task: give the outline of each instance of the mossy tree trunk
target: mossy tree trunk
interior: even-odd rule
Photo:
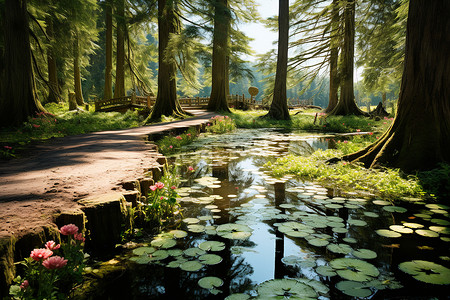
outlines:
[[[366,115],[363,111],[359,109],[355,101],[354,92],[354,58],[355,24],[355,6],[356,0],[345,0],[344,13],[343,11],[344,25],[344,42],[341,55],[342,57],[342,66],[339,74],[341,82],[340,89],[340,97],[337,104],[329,114],[330,115]]]
[[[43,110],[42,106],[36,98],[34,76],[32,67],[28,20],[27,4],[27,0],[6,0],[4,4],[5,12],[3,19],[4,37],[4,70],[0,103],[0,126],[20,125],[36,112]]]
[[[166,57],[166,49],[171,35],[179,33],[180,22],[178,17],[175,12],[176,7],[174,1],[168,0],[158,0],[158,34],[159,38],[158,51],[159,58],[158,59],[159,66],[158,71],[158,88],[156,101],[148,120],[145,122],[150,122],[160,120],[163,115],[168,116],[174,115],[172,116],[184,117],[186,114],[181,107],[177,99],[176,78],[176,66],[174,60],[174,58]]]
[[[54,49],[55,45],[54,36],[53,23],[52,18],[50,15],[45,18],[46,28],[46,33],[50,40],[50,45],[47,50],[48,77],[48,81],[49,85],[48,90],[48,96],[47,101],[49,102],[58,103],[60,100],[60,91],[57,74],[57,67],[55,53]]]
[[[329,84],[329,102],[325,112],[329,113],[335,108],[338,102],[338,93],[339,85],[338,66],[339,44],[339,13],[338,0],[333,0],[332,4],[331,17],[331,23],[330,44],[330,61]]]
[[[345,160],[363,162],[366,167],[385,166],[399,168],[406,172],[432,169],[442,162],[450,163],[450,19],[450,1],[444,0],[410,0],[407,25],[405,61],[398,104],[397,114],[391,127],[376,143],[359,152],[344,157]]]
[[[287,104],[286,86],[287,74],[288,50],[289,28],[289,0],[279,0],[279,11],[278,24],[279,28],[278,33],[278,47],[277,64],[274,89],[272,102],[267,115],[265,116],[280,120],[290,120],[289,110]]]
[[[116,7],[116,22],[117,26],[116,33],[117,33],[116,40],[117,45],[116,58],[116,67],[114,93],[114,98],[125,97],[125,37],[126,25],[124,12],[125,8],[125,4],[124,0],[118,0]]]
[[[214,22],[213,45],[212,68],[212,86],[210,98],[208,105],[208,110],[230,112],[227,101],[227,96],[229,85],[228,80],[228,66],[229,38],[230,18],[231,18],[227,0],[217,0],[214,5]]]
[[[113,49],[112,40],[113,31],[112,20],[112,0],[109,0],[104,3],[105,15],[105,28],[106,26],[105,35],[106,35],[105,54],[106,59],[105,66],[105,75],[104,96],[104,100],[112,99],[112,47]]]

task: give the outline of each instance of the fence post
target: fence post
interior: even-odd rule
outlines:
[[[148,94],[146,98],[147,102],[147,107],[150,108],[151,108],[151,100],[149,95]]]

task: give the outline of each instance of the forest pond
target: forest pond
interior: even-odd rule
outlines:
[[[266,162],[289,153],[308,155],[318,148],[327,149],[330,137],[307,133],[291,133],[262,129],[256,130],[239,130],[235,133],[201,137],[184,152],[171,158],[183,179],[178,190],[183,211],[183,221],[127,253],[128,274],[121,279],[122,285],[111,288],[110,298],[120,299],[338,299],[366,298],[371,299],[449,299],[450,269],[450,228],[449,207],[438,204],[427,204],[418,199],[408,199],[394,206],[389,200],[370,195],[347,194],[343,195],[314,183],[290,177],[275,179],[263,167]],[[193,166],[195,172],[188,172],[188,166]]]

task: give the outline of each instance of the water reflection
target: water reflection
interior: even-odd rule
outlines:
[[[338,195],[335,190],[327,190],[313,183],[300,181],[290,177],[279,180],[270,177],[263,167],[266,162],[290,153],[309,155],[317,149],[327,149],[334,140],[326,136],[312,137],[308,134],[297,134],[264,130],[250,130],[228,135],[209,136],[190,146],[187,152],[172,158],[184,180],[182,190],[183,217],[212,216],[201,223],[207,226],[216,226],[229,223],[244,224],[253,228],[252,236],[245,240],[231,240],[207,232],[191,233],[185,238],[176,242],[179,249],[195,248],[203,241],[219,241],[225,243],[225,249],[217,253],[223,260],[217,265],[205,266],[195,273],[166,267],[165,263],[137,266],[132,277],[132,299],[223,299],[232,293],[245,293],[255,297],[257,286],[266,280],[286,278],[301,278],[326,285],[318,293],[319,299],[348,299],[352,298],[336,288],[336,284],[344,279],[321,272],[318,267],[326,267],[333,259],[345,257],[357,258],[357,251],[367,249],[376,253],[377,258],[361,258],[376,266],[380,273],[380,283],[373,283],[369,288],[372,299],[384,299],[394,297],[410,298],[417,295],[448,297],[448,291],[445,286],[432,286],[425,284],[398,270],[398,264],[405,261],[417,259],[431,260],[449,266],[441,257],[448,257],[449,245],[441,240],[406,234],[397,239],[380,237],[375,230],[404,222],[416,222],[418,204],[405,204],[408,214],[390,212],[368,199]],[[221,293],[217,295],[199,287],[197,281],[206,276],[215,276],[222,279]],[[209,209],[195,201],[209,196],[217,208]],[[282,225],[290,222],[302,225],[288,233]],[[389,283],[400,281],[405,287],[397,290],[389,289]],[[195,174],[187,172],[187,166],[194,166]],[[188,230],[187,224],[182,224],[178,229]],[[206,185],[201,178],[210,178]],[[448,214],[439,217],[448,221]]]

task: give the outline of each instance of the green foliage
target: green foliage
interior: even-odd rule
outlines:
[[[438,197],[438,198],[447,199],[450,197],[450,164],[440,164],[439,168],[428,171],[419,172],[417,175],[420,183],[427,192]]]
[[[236,129],[236,125],[234,121],[228,116],[216,116],[211,119],[211,123],[207,123],[207,127],[206,128],[207,132],[212,133],[220,134],[233,131]]]
[[[424,194],[424,190],[415,176],[411,176],[405,177],[398,169],[366,169],[361,165],[356,163],[340,162],[336,164],[327,164],[326,160],[336,157],[341,157],[346,153],[353,152],[360,149],[372,141],[373,137],[365,138],[359,136],[345,143],[338,143],[338,150],[316,150],[310,157],[306,157],[290,155],[277,159],[274,163],[268,162],[265,166],[271,170],[274,176],[280,177],[287,174],[292,174],[304,178],[320,182],[323,186],[340,190],[345,191],[359,190],[373,193],[395,199],[405,196],[419,196]]]
[[[186,132],[179,135],[173,135],[171,134],[164,137],[155,143],[159,146],[159,152],[165,155],[172,154],[180,151],[181,147],[189,144],[193,142],[198,136],[197,130],[195,128],[191,128]]]

